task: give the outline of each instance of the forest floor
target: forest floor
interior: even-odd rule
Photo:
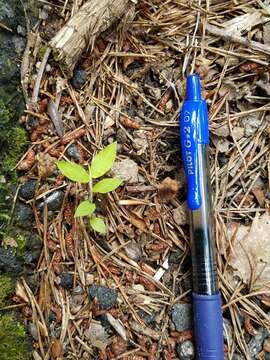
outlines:
[[[125,16],[99,35],[91,49],[84,53],[76,67],[72,78],[68,79],[52,56],[42,63],[49,41],[78,9],[82,1],[64,1],[45,1],[39,25],[29,35],[35,38],[29,53],[29,69],[25,96],[31,97],[41,66],[45,65],[38,91],[37,106],[26,110],[20,121],[29,133],[31,144],[17,165],[20,176],[20,188],[16,195],[22,205],[32,207],[34,218],[32,225],[43,240],[43,246],[37,265],[17,282],[15,304],[20,309],[32,339],[34,359],[123,359],[127,360],[194,359],[191,307],[192,282],[189,237],[189,222],[186,205],[186,188],[179,144],[179,114],[185,95],[185,81],[188,73],[194,71],[200,74],[204,96],[208,105],[211,144],[209,150],[219,282],[222,295],[225,339],[224,349],[228,359],[270,359],[269,317],[270,297],[270,225],[269,218],[270,190],[269,163],[270,109],[269,57],[270,53],[270,6],[266,0],[200,0],[196,1],[170,0],[165,1],[153,0],[133,1]],[[106,236],[96,234],[84,219],[74,217],[75,207],[88,196],[88,187],[71,181],[61,175],[56,166],[56,160],[70,160],[87,167],[96,153],[117,140],[117,158],[111,172],[125,181],[112,194],[95,194],[96,212],[107,223]]]

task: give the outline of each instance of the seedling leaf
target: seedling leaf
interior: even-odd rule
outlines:
[[[89,181],[89,175],[85,169],[80,165],[73,162],[61,161],[56,162],[58,168],[64,176],[73,181],[81,183],[88,183]]]
[[[75,217],[79,217],[83,216],[92,215],[96,208],[96,205],[87,200],[85,200],[80,203],[75,212]]]
[[[107,193],[113,191],[122,184],[122,180],[118,178],[107,178],[100,181],[93,186],[93,192],[96,193]]]
[[[114,142],[106,147],[97,154],[93,160],[90,169],[90,171],[92,178],[98,178],[102,176],[111,169],[112,166],[116,158],[117,146],[117,142]]]
[[[96,217],[92,216],[90,219],[90,225],[93,229],[94,230],[99,233],[104,235],[106,232],[106,226],[103,220],[103,219]]]

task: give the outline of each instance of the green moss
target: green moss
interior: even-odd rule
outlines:
[[[14,287],[12,279],[7,275],[3,275],[5,274],[1,275],[0,276],[0,308],[5,306],[7,298],[13,293],[14,289]]]
[[[19,158],[23,151],[27,142],[28,142],[26,133],[24,129],[19,127],[15,127],[9,131],[10,137],[11,135],[13,140],[12,145],[12,147],[10,146],[3,160],[3,167],[8,170],[10,170],[14,168],[17,163]]]
[[[22,324],[20,324],[12,313],[11,313],[0,316],[0,356],[1,360],[25,360],[30,359],[29,351],[29,347],[25,330]]]
[[[38,56],[40,59],[44,59],[43,58],[47,50],[48,46],[46,45],[41,45],[38,50]]]
[[[0,164],[2,164],[2,173],[5,174],[13,169],[22,153],[27,143],[28,143],[26,131],[23,128],[16,126],[13,116],[10,111],[0,99],[0,147],[5,150],[0,152]]]
[[[21,256],[25,251],[26,244],[27,240],[27,237],[23,234],[18,234],[16,238],[16,239],[17,244],[16,255]]]

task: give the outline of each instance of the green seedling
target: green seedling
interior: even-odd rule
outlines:
[[[106,225],[103,218],[95,216],[96,206],[92,199],[94,194],[97,193],[105,194],[113,191],[121,185],[122,180],[118,178],[106,178],[94,183],[92,182],[103,176],[111,169],[116,158],[117,147],[117,143],[115,142],[106,147],[98,153],[93,159],[87,170],[82,166],[73,162],[58,160],[57,165],[62,174],[69,179],[75,182],[89,185],[89,199],[80,202],[75,212],[75,217],[82,217],[87,216],[89,219],[89,226],[95,231],[103,235],[107,233]]]

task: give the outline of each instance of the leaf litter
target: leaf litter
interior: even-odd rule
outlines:
[[[30,286],[29,276],[25,275],[18,281],[14,303],[21,310],[25,323],[35,327],[35,335],[32,340],[34,359],[47,359],[51,356],[67,359],[119,359],[132,360],[175,359],[185,349],[184,342],[194,340],[191,327],[183,332],[176,331],[171,316],[171,310],[174,304],[191,304],[192,284],[185,185],[182,174],[182,162],[179,154],[178,123],[179,113],[185,92],[185,77],[192,69],[200,74],[209,110],[211,140],[209,154],[216,236],[218,271],[225,319],[232,331],[224,347],[227,357],[262,358],[267,352],[267,341],[263,349],[263,329],[270,330],[268,314],[270,306],[269,277],[269,207],[270,203],[269,112],[269,6],[266,1],[203,1],[194,2],[149,0],[130,3],[131,7],[125,16],[99,35],[81,57],[72,79],[68,79],[48,50],[42,60],[37,47],[29,56],[32,64],[41,63],[37,74],[34,66],[29,69],[26,94],[34,94],[26,101],[28,105],[21,122],[30,133],[32,144],[17,166],[22,183],[31,178],[38,181],[35,198],[26,201],[32,206],[36,230],[43,239],[43,248],[38,262],[32,270],[38,280]],[[97,195],[95,226],[104,228],[104,218],[109,228],[106,236],[95,235],[80,217],[74,217],[74,211],[79,202],[87,198],[88,172],[76,172],[85,185],[67,181],[51,164],[65,160],[77,162],[85,168],[99,151],[117,140],[117,158],[111,173],[125,181],[114,193]],[[73,1],[64,2],[46,1],[48,16],[40,22],[35,31],[46,47],[52,38],[85,2]],[[56,281],[62,272],[71,275],[73,288],[64,288]],[[102,286],[101,298],[87,296],[90,286]],[[116,290],[118,295],[111,308],[105,309],[101,306]],[[95,163],[94,171],[98,177],[107,171]],[[54,199],[59,192],[61,197],[57,204],[47,204],[44,199]],[[249,331],[252,325],[259,335],[258,339]],[[241,320],[244,315],[249,319],[245,326]]]

